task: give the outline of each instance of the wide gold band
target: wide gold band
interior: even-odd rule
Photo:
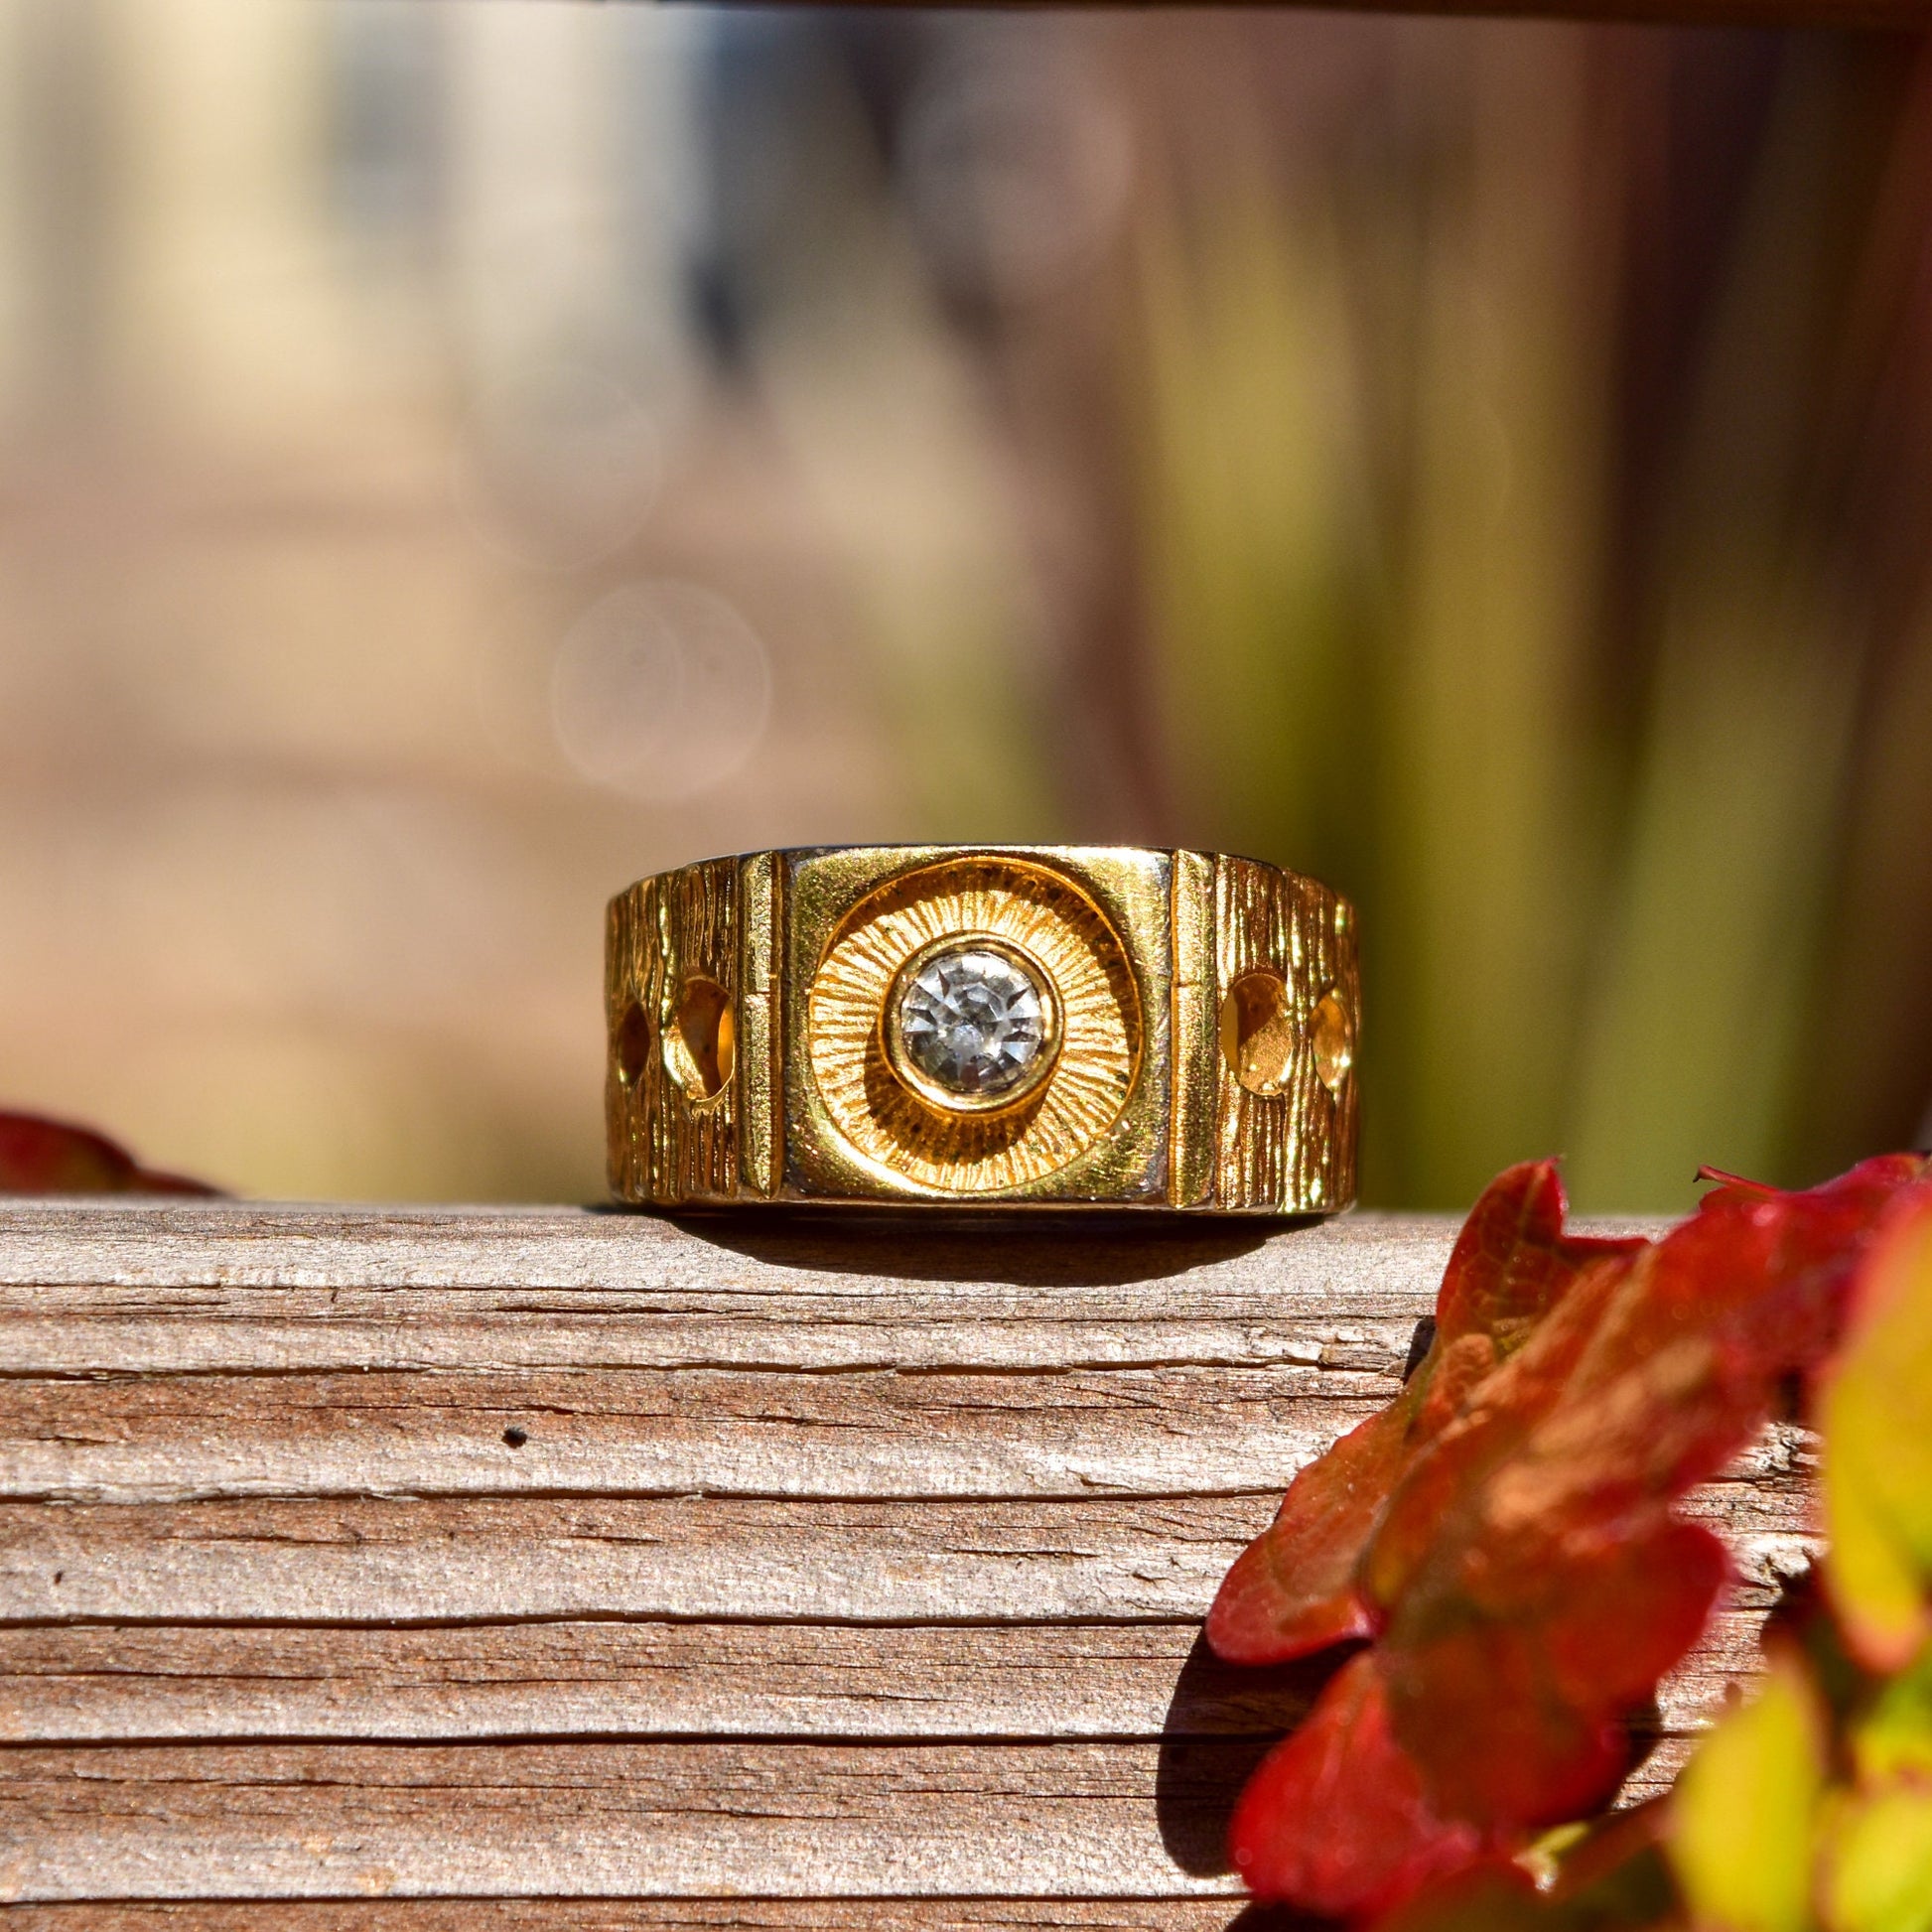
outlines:
[[[1193,852],[1106,847],[872,847],[791,850],[703,862],[641,881],[610,902],[607,950],[609,1177],[619,1200],[671,1206],[759,1202],[1144,1207],[1276,1214],[1326,1213],[1350,1204],[1356,1187],[1358,977],[1353,911],[1317,882],[1255,861]]]

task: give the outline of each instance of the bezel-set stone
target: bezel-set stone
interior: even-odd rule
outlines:
[[[1059,1018],[1050,977],[1036,961],[1005,941],[975,934],[950,937],[922,948],[897,974],[884,1018],[889,1059],[901,1080],[926,1100],[948,1111],[985,1112],[1008,1109],[1026,1098],[1049,1073],[1058,1047]]]

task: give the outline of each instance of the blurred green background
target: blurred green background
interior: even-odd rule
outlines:
[[[1587,1209],[1682,1209],[1699,1161],[1790,1182],[1927,1136],[1932,1021],[1932,64],[1913,40],[1244,13],[876,15],[353,0],[14,0],[0,12],[0,1101],[93,1120],[158,1162],[257,1194],[589,1198],[600,1193],[601,902],[638,873],[722,850],[856,839],[1076,839],[1218,845],[1313,870],[1359,900],[1367,971],[1367,1199],[1454,1207],[1507,1161],[1562,1150]]]

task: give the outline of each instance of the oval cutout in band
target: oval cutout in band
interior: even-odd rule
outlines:
[[[735,1056],[735,1031],[730,994],[714,980],[696,975],[684,983],[672,1026],[665,1032],[663,1052],[666,1069],[693,1104],[713,1100],[731,1080]]]
[[[634,1086],[640,1078],[651,1052],[651,1031],[649,1019],[640,1004],[634,999],[626,1003],[613,1033],[615,1063],[620,1082],[626,1087]]]
[[[1298,1040],[1287,984],[1281,974],[1268,967],[1245,972],[1230,985],[1219,1016],[1222,1052],[1238,1083],[1248,1091],[1265,1097],[1280,1094],[1290,1079]]]

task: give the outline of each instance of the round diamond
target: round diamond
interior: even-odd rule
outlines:
[[[1042,990],[1030,972],[1005,954],[968,946],[931,957],[907,983],[899,1001],[898,1028],[905,1058],[934,1085],[963,1097],[991,1097],[1009,1092],[1026,1080],[1045,1042]]]

